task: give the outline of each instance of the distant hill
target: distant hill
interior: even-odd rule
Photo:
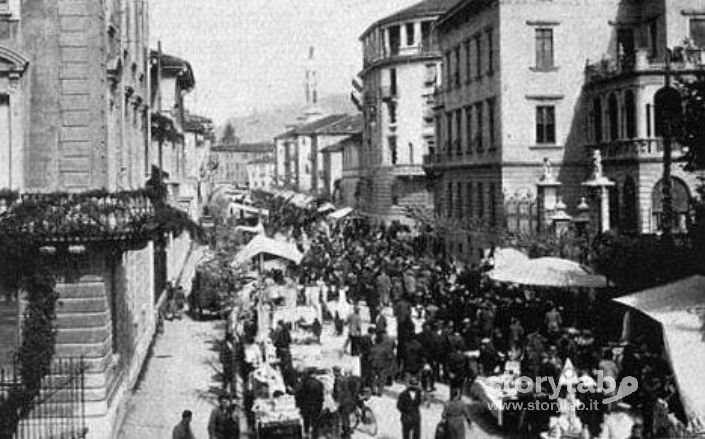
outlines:
[[[247,143],[267,141],[271,141],[277,135],[283,133],[288,125],[296,122],[297,118],[307,106],[296,104],[288,104],[274,109],[257,112],[247,116],[230,118],[222,125],[218,127],[216,131],[219,139],[225,125],[229,122],[234,126],[236,135],[240,138],[241,142]],[[338,114],[343,113],[353,114],[358,111],[350,101],[349,94],[334,94],[321,97],[318,105],[324,112],[330,114],[334,113]]]

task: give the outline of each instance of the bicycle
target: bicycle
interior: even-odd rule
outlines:
[[[372,396],[368,393],[364,393],[358,397],[358,402],[354,410],[350,415],[350,425],[352,430],[357,430],[370,436],[376,436],[378,429],[375,413],[366,403]]]
[[[351,430],[356,430],[372,437],[376,436],[378,429],[376,417],[372,409],[364,403],[370,399],[370,394],[358,396],[358,402],[354,410],[349,414],[350,426]],[[319,438],[332,439],[339,439],[342,435],[342,421],[339,411],[332,412],[328,410],[324,410],[317,421],[319,434]]]

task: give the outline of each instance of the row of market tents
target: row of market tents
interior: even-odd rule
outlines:
[[[700,372],[705,360],[705,276],[696,275],[679,281],[614,299],[618,303],[647,316],[662,328],[663,344],[669,357],[685,412],[691,431],[705,433],[705,379]],[[493,269],[489,274],[490,278],[502,282],[541,287],[574,288],[604,288],[609,286],[609,281],[605,277],[574,261],[549,257],[531,259],[519,250],[508,248],[495,250],[493,257]],[[259,233],[236,255],[233,265],[243,264],[252,259],[268,255],[299,264],[304,256],[293,243],[279,241],[266,237],[261,229],[253,228],[250,232]],[[312,197],[290,191],[275,191],[274,195],[282,197],[294,205],[308,207],[315,201]],[[332,220],[338,220],[354,212],[349,206],[335,211],[335,206],[327,202],[319,208],[319,212],[324,213]]]
[[[675,282],[613,299],[616,302],[647,316],[661,327],[664,347],[668,355],[691,431],[705,433],[705,378],[702,374],[702,366],[705,362],[705,276],[696,275]],[[516,249],[507,248],[495,251],[494,260],[494,268],[488,275],[496,281],[541,287],[590,288],[603,288],[608,286],[608,279],[575,262],[562,259],[548,257],[531,259]],[[629,319],[629,312],[625,318]]]

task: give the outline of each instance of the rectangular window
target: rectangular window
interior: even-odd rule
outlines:
[[[476,78],[481,78],[482,74],[482,43],[481,38],[479,35],[475,37],[475,60]]]
[[[453,187],[452,183],[449,182],[447,185],[447,195],[446,193],[447,201],[447,217],[452,219],[454,206],[453,205]]]
[[[462,219],[463,215],[462,200],[462,186],[460,182],[458,182],[457,184],[456,182],[457,194],[457,210],[456,208],[457,213],[457,217],[458,219]]]
[[[476,122],[475,142],[477,151],[480,152],[484,151],[483,136],[484,138],[484,105],[482,101],[476,104]]]
[[[473,116],[472,118],[473,109],[471,106],[465,107],[466,123],[465,127],[466,131],[466,149],[469,153],[473,153]]]
[[[472,79],[472,65],[471,61],[472,59],[471,48],[471,44],[470,39],[464,43],[465,53],[465,78],[466,82],[470,82]]]
[[[651,113],[652,113],[651,108],[651,104],[646,104],[646,123],[647,137],[650,138],[652,134]]]
[[[467,185],[466,189],[467,193],[467,216],[468,218],[472,218],[474,213],[473,206],[473,187],[471,182],[468,182]]]
[[[408,23],[405,25],[406,29],[406,45],[409,46],[413,46],[415,43],[415,27],[414,23]]]
[[[388,29],[389,35],[390,48],[390,52],[392,56],[399,54],[400,42],[400,26],[392,26]]]
[[[452,124],[453,120],[452,113],[448,112],[445,116],[446,116],[446,131],[447,135],[446,140],[446,152],[448,156],[452,155],[453,130]]]
[[[459,88],[461,82],[460,79],[460,47],[456,47],[454,51],[453,79],[454,85]]]
[[[443,75],[444,86],[449,89],[451,72],[450,67],[451,57],[450,52],[446,52],[444,56],[444,62],[442,63]]]
[[[428,21],[421,22],[421,40],[424,50],[430,50],[431,46],[432,30],[432,22]]]
[[[462,155],[462,141],[461,143],[462,135],[462,110],[456,110],[455,115],[456,120],[455,124],[456,132],[455,140],[456,146],[456,151],[457,155]]]
[[[397,72],[395,68],[391,68],[389,71],[389,83],[391,96],[397,96]]]
[[[650,23],[649,28],[649,45],[650,57],[654,58],[658,56],[658,21],[655,20]]]
[[[477,208],[478,218],[483,219],[484,219],[485,214],[484,207],[485,209],[484,202],[484,187],[483,183],[479,182],[477,184]]]
[[[489,203],[490,225],[494,227],[497,225],[497,220],[496,197],[496,183],[490,183],[489,190]]]
[[[388,139],[388,147],[390,156],[390,160],[392,165],[396,165],[397,163],[397,140],[396,136],[389,136]]]
[[[425,80],[424,82],[427,86],[431,85],[431,86],[436,84],[437,67],[436,64],[426,64]]]
[[[486,33],[487,44],[488,52],[487,67],[487,71],[489,76],[493,75],[494,71],[494,51],[493,34],[493,30],[489,29]]]
[[[701,48],[705,48],[705,18],[694,18],[690,20],[690,38],[696,47]]]
[[[495,99],[494,98],[487,100],[488,125],[488,141],[489,149],[493,151],[496,147],[495,142]]]
[[[549,69],[554,67],[553,29],[547,28],[540,28],[535,30],[536,50],[536,69]]]
[[[536,140],[537,144],[554,144],[556,139],[555,132],[555,106],[538,106],[536,109]]]
[[[389,102],[388,105],[389,123],[392,124],[396,124],[397,120],[397,115],[396,106],[395,102]]]

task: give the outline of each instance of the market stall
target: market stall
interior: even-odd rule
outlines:
[[[702,376],[702,366],[705,362],[705,276],[697,275],[672,283],[615,299],[615,301],[644,314],[659,324],[662,328],[663,345],[670,361],[687,421],[688,430],[695,434],[705,434],[705,381]]]
[[[278,368],[270,363],[263,363],[250,374],[249,387],[253,395],[252,413],[254,414],[256,438],[261,439],[295,439],[303,437],[303,423],[293,395],[287,394],[282,375]]]

